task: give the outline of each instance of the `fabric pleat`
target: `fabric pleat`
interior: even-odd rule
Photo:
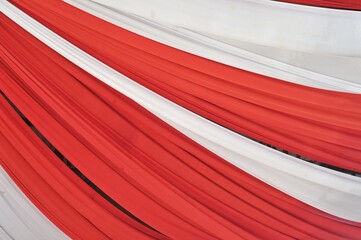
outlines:
[[[150,40],[104,21],[60,1],[26,1],[14,0],[15,5],[34,18],[27,16],[8,2],[0,2],[0,67],[0,89],[29,120],[42,135],[91,181],[116,202],[157,232],[143,225],[114,207],[65,166],[15,112],[4,99],[0,99],[0,143],[5,150],[0,151],[1,164],[13,180],[37,208],[54,224],[72,239],[327,239],[361,239],[360,211],[358,207],[361,198],[360,179],[314,165],[270,149],[225,128],[218,124],[260,140],[333,165],[355,170],[361,169],[359,140],[361,135],[360,95],[312,88],[248,72],[196,56]]]
[[[358,189],[359,179],[322,168],[285,155],[244,138],[206,120],[184,109],[126,78],[67,42],[15,8],[8,5],[3,11],[10,16],[19,24],[64,56],[111,87],[131,98],[186,135],[231,163],[267,183],[315,207],[347,219],[359,221],[359,215],[357,209],[360,196]],[[283,178],[288,181],[279,181]]]
[[[350,11],[326,8],[319,8],[296,4],[292,4],[269,0],[199,0],[195,1],[189,0],[134,0],[130,2],[126,0],[91,0],[95,2],[119,10],[138,15],[147,19],[166,24],[181,27],[207,35],[273,47],[311,53],[355,57],[361,57],[361,47],[359,43],[361,39],[361,11]]]
[[[36,240],[46,240],[50,238],[56,240],[71,240],[44,215],[39,211],[16,185],[2,167],[1,163],[0,168],[0,239],[5,240],[21,239]]]
[[[178,49],[227,65],[285,81],[296,83],[301,85],[330,90],[357,93],[361,93],[361,82],[359,78],[360,72],[358,68],[361,61],[356,58],[304,53],[285,49],[275,48],[237,41],[230,41],[222,37],[207,36],[178,26],[167,25],[140,17],[136,15],[127,13],[114,8],[89,1],[71,0],[64,1],[93,15],[139,35]]]
[[[15,0],[19,7],[62,36],[100,60],[123,74],[172,101],[204,117],[244,135],[302,156],[335,166],[355,171],[361,171],[361,147],[359,143],[361,139],[361,95],[342,93],[322,90],[289,83],[222,65],[163,45],[127,31],[96,18],[64,3],[54,1],[54,3],[37,1],[31,2]]]
[[[356,236],[359,229],[358,224],[339,219],[321,212],[285,195],[237,169],[180,134],[133,102],[111,89],[59,56],[4,18],[2,18],[4,29],[2,36],[7,39],[3,44],[10,44],[15,37],[24,43],[4,60],[9,67],[2,74],[2,88],[13,102],[55,146],[87,176],[124,207],[158,230],[170,237],[214,238],[218,236],[251,238],[256,237],[287,238],[291,235],[282,231],[292,220],[280,221],[279,215],[285,214],[298,223],[289,228],[292,236],[307,237],[319,235],[335,238],[346,235],[350,237]],[[263,202],[266,208],[258,210],[260,205],[245,207],[257,200]],[[282,209],[286,207],[298,212],[297,218]],[[247,212],[256,208],[262,218],[257,221],[253,218],[259,214]],[[266,223],[268,217],[270,222],[277,221],[280,227],[275,230],[275,225]],[[209,216],[203,224],[201,210]],[[119,195],[119,188],[126,189],[127,195]],[[210,215],[222,225],[210,220]],[[300,221],[305,215],[308,221]],[[253,199],[245,201],[247,196]],[[323,231],[315,235],[315,231]],[[243,200],[244,208],[240,206]],[[270,213],[277,210],[277,214]],[[230,179],[225,176],[235,177]]]
[[[1,116],[0,121],[1,130],[0,139],[2,150],[0,153],[0,160],[1,164],[9,174],[15,182],[42,213],[72,239],[167,239],[166,237],[142,225],[118,210],[92,189],[76,175],[62,162],[55,155],[25,123],[15,112],[5,100],[1,96],[0,105]],[[68,239],[63,236],[52,236],[48,234],[34,239]]]

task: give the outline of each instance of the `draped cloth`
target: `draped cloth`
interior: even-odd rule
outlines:
[[[0,239],[5,240],[19,239],[40,240],[53,239],[58,240],[66,240],[70,239],[63,232],[58,229],[39,211],[16,185],[2,167],[0,167],[0,226],[1,224],[0,233]]]
[[[270,149],[195,114],[171,101],[144,87],[137,76],[146,77],[130,56],[138,56],[142,51],[126,52],[132,49],[129,45],[138,41],[139,46],[146,46],[160,53],[164,50],[163,60],[167,56],[190,58],[199,67],[208,69],[217,76],[223,72],[235,74],[239,71],[250,76],[252,81],[263,81],[266,86],[279,83],[279,80],[245,72],[206,60],[154,42],[123,30],[57,1],[46,3],[40,1],[30,3],[18,1],[21,7],[55,32],[51,31],[7,2],[0,2],[1,9],[5,15],[1,15],[1,58],[0,85],[3,92],[50,142],[86,176],[116,202],[140,219],[164,235],[159,234],[121,214],[95,193],[81,194],[92,190],[82,190],[87,187],[66,168],[56,175],[62,165],[57,158],[47,162],[52,153],[44,148],[34,135],[25,141],[26,127],[4,102],[2,109],[9,109],[2,115],[9,126],[6,133],[8,154],[15,155],[16,149],[22,147],[18,154],[28,154],[18,158],[29,163],[22,170],[5,155],[2,165],[15,172],[18,186],[25,184],[29,190],[28,198],[59,228],[72,238],[77,234],[85,234],[78,239],[87,239],[88,229],[103,238],[118,238],[121,233],[136,239],[168,237],[178,239],[239,239],[291,239],[298,238],[341,239],[345,238],[358,239],[361,231],[358,207],[361,198],[360,179],[314,165]],[[61,182],[70,186],[57,185],[49,180],[43,182],[55,192],[52,198],[60,191],[73,191],[94,207],[87,208],[69,196],[64,200],[67,204],[64,209],[73,213],[77,220],[70,224],[68,215],[62,216],[31,181],[21,177],[30,165],[36,170],[49,169],[41,173],[55,180],[63,176]],[[347,123],[356,128],[358,121],[357,103],[358,95],[314,89],[293,84],[281,82],[278,86],[314,96],[321,96],[329,102],[333,111],[341,111],[341,104],[337,106],[337,101],[344,100],[350,106],[346,112],[356,119],[353,125],[345,118],[336,119],[329,113],[327,120],[340,127]],[[103,34],[111,30],[119,42],[118,30],[130,35],[128,50],[122,53],[128,58],[130,64],[118,69],[99,49],[106,49],[114,37],[106,38],[101,47],[91,46],[82,34],[92,30],[86,27],[85,21],[99,27],[92,34],[92,42],[102,38],[98,31],[104,30]],[[145,64],[155,60],[147,53],[141,55],[143,70],[156,69]],[[172,68],[175,73],[192,77],[183,68],[175,69],[158,59],[160,66]],[[355,139],[346,138],[348,144],[355,144],[357,134],[354,129]],[[68,19],[74,12],[81,23],[75,24],[77,19]],[[114,61],[122,62],[120,58],[115,58],[121,52],[114,51]],[[170,89],[175,96],[179,91],[173,85]],[[193,72],[200,81],[204,73]],[[43,159],[47,167],[42,167],[39,159]],[[77,228],[86,223],[84,232]],[[92,220],[81,223],[84,216]],[[99,219],[99,214],[104,214],[106,220]],[[92,55],[87,54],[75,45],[79,46]],[[87,212],[90,208],[98,213]],[[62,38],[68,38],[74,45]],[[204,80],[210,81],[216,76]],[[58,166],[54,170],[50,165]],[[19,45],[12,45],[15,40]]]
[[[318,8],[295,4],[289,4],[276,1],[262,0],[200,0],[196,1],[188,0],[134,0],[130,2],[126,0],[93,0],[91,1],[162,23],[182,27],[205,34],[235,40],[240,40],[261,45],[321,54],[361,57],[361,47],[359,43],[361,39],[360,29],[361,21],[361,12],[324,8]]]
[[[0,217],[6,229],[17,229],[10,233],[17,239],[70,239],[63,234],[65,233],[72,239],[155,239],[165,239],[167,238],[142,225],[117,209],[92,189],[63,163],[55,155],[25,123],[1,96],[0,107],[1,114],[0,122],[1,130],[0,141],[2,148],[0,155],[0,163],[12,178],[14,183],[2,169],[1,186],[5,187],[5,202],[11,206],[5,209],[10,210],[24,223],[22,224],[12,222],[18,219],[6,214]],[[44,218],[40,213],[34,213],[34,209],[24,195],[20,197],[19,189],[16,191],[15,182],[32,202],[48,219]],[[62,232],[55,228],[49,220],[53,222]],[[4,209],[1,204],[1,212]],[[13,223],[13,227],[8,226]],[[25,225],[28,229],[24,230]]]
[[[237,41],[229,41],[222,37],[207,36],[194,31],[177,26],[166,24],[161,24],[157,22],[104,5],[90,1],[66,0],[66,2],[91,14],[127,30],[161,43],[226,65],[282,80],[316,88],[346,92],[361,93],[361,86],[359,76],[361,72],[358,67],[361,63],[357,58],[315,54],[306,53],[279,48],[275,48]]]
[[[239,133],[285,150],[338,167],[356,171],[361,171],[360,149],[361,125],[361,95],[321,90],[284,82],[275,79],[222,65],[160,44],[105,22],[64,3],[56,2],[52,3],[15,1],[25,10],[50,28],[71,41],[95,57],[137,82],[176,103],[202,116]],[[87,22],[92,22],[92,28],[86,27]]]

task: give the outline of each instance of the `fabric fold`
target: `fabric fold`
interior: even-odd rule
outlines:
[[[171,125],[221,157],[256,177],[288,194],[322,210],[348,219],[357,221],[358,212],[356,212],[360,194],[357,186],[360,186],[360,180],[354,177],[339,173],[313,165],[269,149],[208,121],[182,108],[137,84],[96,60],[62,39],[14,8],[9,4],[5,5],[4,12],[19,24],[24,27],[50,46],[68,58],[73,62],[98,78],[113,88],[129,97]],[[97,150],[91,154],[102,154],[98,156],[108,156],[109,160],[115,157],[108,154],[119,152],[121,146],[112,141],[107,140],[107,135],[102,136],[103,131],[110,127],[123,126],[118,122],[121,118],[116,118],[119,125],[110,124],[103,125],[99,123],[114,118],[104,118],[104,112],[98,112],[96,116],[102,120],[96,120],[97,124],[93,122],[91,115],[96,113],[97,109],[89,100],[92,95],[87,94],[86,98],[81,94],[82,98],[61,96],[63,91],[56,91],[52,90],[52,84],[56,84],[56,88],[66,87],[65,83],[60,84],[54,79],[53,83],[48,82],[47,78],[39,78],[43,81],[43,87],[48,86],[48,91],[38,89],[36,94],[31,97],[37,96],[35,101],[41,101],[42,104],[37,107],[38,111],[42,111],[42,114],[36,114],[32,113],[36,105],[31,98],[23,99],[26,95],[25,91],[21,94],[21,98],[16,97],[16,91],[23,91],[9,80],[1,84],[13,84],[6,87],[7,94],[11,95],[16,104],[22,107],[22,111],[27,111],[27,116],[31,116],[34,122],[40,115],[42,119],[37,120],[38,127],[44,128],[44,135],[46,131],[49,137],[57,132],[55,132],[45,126],[41,126],[41,122],[52,123],[51,118],[39,107],[43,104],[48,107],[47,111],[52,109],[53,117],[58,116],[62,116],[65,126],[73,126],[72,131],[68,134],[75,134],[82,139],[81,144],[86,144]],[[63,146],[59,139],[52,136],[53,141],[57,141],[57,147],[62,147],[63,152],[72,157],[78,167],[88,172],[92,180],[97,181],[104,191],[112,195],[118,201],[125,203],[124,205],[133,209],[132,212],[137,211],[137,216],[143,214],[142,219],[153,226],[158,225],[156,228],[168,235],[166,231],[171,234],[174,229],[170,230],[165,227],[164,223],[154,222],[150,215],[146,216],[138,210],[139,204],[130,200],[133,193],[129,195],[129,199],[127,202],[109,188],[109,183],[104,182],[104,179],[100,179],[89,169],[76,157],[79,152],[75,153]],[[177,193],[184,197],[183,200],[177,199],[185,204],[185,199],[212,216],[222,222],[223,226],[236,233],[247,235],[251,233],[242,232],[234,225],[237,221],[231,224],[230,219],[225,218],[226,216],[217,215],[214,211],[219,208],[203,208],[197,201],[204,202],[199,200],[200,194],[186,196],[194,191],[185,191],[183,184],[179,183]],[[106,93],[101,93],[102,85],[96,81],[90,81],[89,75],[86,81],[81,83],[102,95],[101,99],[108,99],[107,104],[112,107],[119,106],[118,114],[125,110],[125,105],[120,106],[120,96],[115,93],[115,98],[110,98],[109,94],[115,91],[105,88]],[[30,41],[37,48],[43,48],[37,55],[44,51],[49,55],[56,59],[57,64],[59,64],[74,76],[80,81],[85,75],[71,64],[65,62],[55,54],[43,47],[35,41]],[[185,144],[190,144],[187,148],[188,153],[195,154],[194,150],[200,147],[192,141],[176,132],[174,132],[176,137],[184,140],[178,140],[175,144],[185,147]],[[336,219],[311,209],[307,210],[297,217],[300,217],[307,212],[312,212],[317,213],[307,221],[320,216],[325,218],[316,224],[325,224],[325,219],[330,218],[329,224],[341,224]],[[204,162],[209,157],[208,164],[225,164],[225,162],[210,153],[204,149],[200,148],[198,154],[202,153],[207,155],[207,158],[202,158]],[[359,230],[356,223],[346,226],[351,229],[345,231],[335,227],[335,231],[341,230],[338,234],[356,234]],[[91,158],[94,166],[97,170],[106,169],[101,165],[95,164],[99,159],[90,155],[84,150],[89,162]],[[114,169],[123,174],[127,173],[121,165],[112,165]],[[19,71],[15,74],[21,74],[16,79],[21,82],[23,78],[31,77],[31,75],[20,73],[23,71]],[[140,110],[142,113],[141,121],[135,126],[140,127],[145,125],[144,110]],[[158,192],[158,194],[171,193],[167,184],[162,186],[163,192]],[[137,181],[142,180],[143,187],[146,187],[147,181],[144,177],[147,176],[137,172],[138,175],[142,175],[142,179],[137,179]],[[121,179],[109,171],[109,176],[114,184],[115,179]],[[279,194],[277,190],[269,187],[263,187],[264,190],[270,191],[274,191],[273,194]],[[80,106],[77,106],[83,98],[87,99],[82,108],[75,110]],[[233,167],[225,165],[221,169],[223,174]],[[163,123],[161,128],[157,128],[153,133],[154,134],[162,129],[170,129]],[[301,203],[286,197],[286,201],[296,205]],[[207,230],[209,231],[222,232],[222,234],[226,234],[222,228]],[[70,89],[80,95],[80,92],[75,90],[74,85],[68,90],[64,92],[69,94]],[[34,105],[31,109],[27,108],[25,103],[31,101]],[[153,149],[147,153],[159,154],[153,150],[154,145],[149,145],[149,149]],[[139,134],[131,135],[132,139],[136,138],[139,145]],[[230,176],[240,176],[241,170],[236,173]],[[60,112],[53,112],[55,109],[64,111],[65,115]],[[160,121],[150,115],[147,115],[156,122]],[[60,97],[69,100],[59,102]],[[114,131],[110,129],[106,131],[108,135]],[[83,114],[89,111],[93,113],[89,115],[83,115]],[[187,214],[197,212],[187,210]],[[172,208],[181,207],[181,205],[177,206],[171,205]],[[104,130],[97,133],[99,127]],[[31,53],[24,61],[31,58]],[[27,79],[27,84],[34,80]],[[72,85],[76,83],[70,78]],[[76,112],[81,110],[82,114],[80,115]],[[207,187],[199,187],[199,189],[207,189]],[[67,142],[73,139],[69,136]],[[156,141],[160,141],[160,136],[158,136]],[[193,146],[191,152],[188,147]],[[191,155],[186,155],[189,157],[180,159],[188,159]],[[47,59],[44,56],[38,59]],[[27,54],[25,52],[17,57]],[[106,110],[104,106],[99,109]],[[76,145],[80,147],[77,151],[82,148],[81,145]],[[13,64],[11,69],[16,69]],[[57,75],[61,72],[58,68]],[[122,134],[119,130],[115,133]],[[34,65],[37,61],[31,61]],[[64,134],[68,131],[60,131]],[[135,168],[138,165],[130,165]],[[165,202],[159,199],[157,202]],[[45,96],[51,93],[48,98]],[[152,160],[159,160],[156,157]],[[201,221],[196,224],[203,224]],[[12,61],[7,61],[9,65]],[[251,182],[256,183],[255,179]],[[31,71],[30,68],[25,71]],[[36,89],[34,84],[32,88]],[[120,164],[114,162],[111,164]],[[129,187],[124,184],[123,187]],[[186,219],[189,221],[189,215]],[[209,227],[208,222],[207,225],[202,225]],[[227,234],[233,234],[229,231]],[[86,110],[82,109],[87,106]],[[114,138],[116,135],[111,134]],[[352,228],[355,232],[351,232]],[[31,73],[36,75],[36,72]],[[219,179],[220,175],[219,176],[215,179]],[[183,211],[178,211],[179,214]],[[95,84],[93,86],[88,84]],[[60,106],[55,108],[56,105]],[[256,233],[252,232],[251,235]],[[88,141],[94,141],[93,143]]]
[[[283,49],[266,47],[248,43],[227,41],[224,37],[220,37],[216,40],[214,36],[206,36],[184,28],[161,24],[157,22],[150,20],[90,1],[66,0],[65,2],[113,24],[145,37],[172,47],[221,63],[234,67],[285,81],[291,82],[316,88],[346,92],[361,93],[361,89],[359,76],[359,72],[355,70],[357,65],[360,61],[355,58],[349,58],[333,56],[325,56],[314,54],[307,54]]]
[[[56,240],[69,240],[70,238],[63,233],[36,208],[26,197],[11,179],[4,169],[0,165],[0,238],[6,240],[18,239],[41,240],[46,240],[50,238]],[[6,146],[2,145],[0,146],[4,147]],[[2,157],[0,161],[3,161]]]
[[[360,38],[361,12],[343,10],[319,8],[294,4],[289,4],[275,1],[263,0],[242,0],[238,1],[220,0],[201,0],[196,2],[189,0],[135,0],[131,2],[124,0],[92,0],[92,1],[163,23],[185,28],[206,34],[263,45],[307,52],[357,57],[361,56]]]
[[[322,90],[294,84],[233,68],[186,53],[150,40],[105,22],[64,3],[58,2],[30,2],[15,1],[31,15],[96,58],[140,84],[179,105],[225,127],[244,135],[313,160],[353,171],[361,171],[361,147],[359,143],[361,139],[361,95]]]
[[[22,208],[22,202],[26,202],[25,196],[21,197],[10,192],[12,198],[5,198],[12,211],[16,211],[24,225],[29,227],[31,234],[26,231],[19,231],[21,224],[17,223],[13,235],[17,239],[103,239],[168,239],[168,238],[144,226],[114,207],[76,175],[57,157],[25,123],[15,112],[1,96],[0,103],[0,110],[1,114],[0,121],[1,130],[0,135],[0,143],[3,148],[0,154],[0,164],[8,172],[14,183],[10,180],[1,182],[1,186],[8,186],[10,181],[13,185],[16,183],[32,203],[32,211],[41,211],[43,220],[43,228],[39,229],[35,224],[40,224],[40,217],[32,216],[27,203]],[[11,222],[15,217],[4,214],[0,218],[7,230],[12,231]],[[1,205],[0,211],[9,211],[5,206]],[[54,229],[53,224],[58,227],[58,234]],[[44,224],[50,219],[53,223]],[[5,192],[5,197],[10,193]]]

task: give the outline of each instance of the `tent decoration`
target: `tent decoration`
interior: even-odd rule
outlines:
[[[0,165],[0,239],[361,239],[361,178],[361,93],[358,64],[361,60],[360,37],[361,14],[357,2],[347,1],[253,1],[203,0],[195,2],[186,0],[141,0],[127,1],[100,0],[82,1],[0,0],[0,7]]]

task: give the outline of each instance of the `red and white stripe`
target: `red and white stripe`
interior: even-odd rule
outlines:
[[[2,135],[8,146],[1,156],[0,160],[30,200],[61,230],[73,239],[87,239],[91,231],[100,239],[141,238],[209,239],[264,238],[277,239],[300,238],[341,239],[361,236],[359,203],[361,199],[361,179],[318,166],[271,149],[241,135],[245,134],[274,145],[313,157],[317,160],[333,165],[359,171],[361,126],[360,97],[357,83],[337,77],[327,77],[331,84],[316,79],[325,75],[264,57],[257,51],[253,52],[183,29],[178,32],[166,26],[125,13],[118,13],[99,5],[71,0],[71,4],[114,23],[117,27],[59,1],[13,1],[15,6],[6,1],[0,2],[2,31],[1,56],[1,90],[51,143],[97,186],[119,204],[143,221],[165,235],[160,235],[124,216],[112,216],[118,211],[103,200],[95,193],[70,173],[65,175],[66,166],[54,168],[50,165],[37,173],[40,177],[39,184],[59,193],[65,190],[63,184],[68,184],[67,190],[56,201],[64,207],[64,211],[72,211],[75,219],[73,224],[42,195],[26,176],[26,167],[18,167],[25,161],[36,170],[51,157],[51,151],[27,127],[3,100]],[[348,32],[347,40],[351,46],[344,47],[342,38],[315,52],[357,56],[357,33]],[[283,3],[260,2],[261,6],[287,6],[289,14],[300,9]],[[293,49],[311,52],[315,50],[310,40],[302,46]],[[160,18],[172,13],[172,6],[157,11],[156,16]],[[203,26],[195,15],[189,23],[180,27]],[[342,23],[358,24],[355,13]],[[290,48],[281,41],[276,43],[269,40],[269,46]],[[206,6],[205,14],[219,6],[215,3]],[[116,2],[102,1],[109,7],[119,8]],[[293,40],[300,41],[297,32],[289,30]],[[335,12],[324,15],[329,21],[333,21]],[[187,19],[180,15],[168,22],[175,25],[172,20]],[[295,20],[304,18],[303,14],[295,14]],[[233,31],[237,39],[245,34]],[[251,70],[266,76],[246,72],[242,69]],[[227,36],[225,32],[206,34]],[[148,17],[130,9],[118,8]],[[250,125],[239,120],[249,118]],[[248,36],[258,36],[252,29]],[[94,207],[83,208],[80,202]],[[13,47],[16,38],[21,45]],[[248,6],[252,2],[240,1]],[[81,221],[87,218],[90,224]],[[137,35],[121,28],[143,35]],[[50,224],[45,228],[55,228]],[[71,197],[72,191],[77,199]]]

